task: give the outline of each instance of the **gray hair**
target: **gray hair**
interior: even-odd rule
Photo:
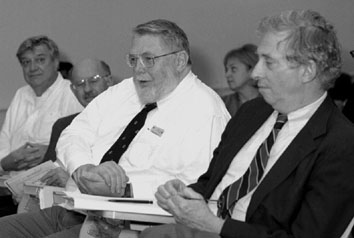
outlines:
[[[175,48],[183,50],[187,53],[189,58],[188,62],[189,66],[191,63],[189,43],[187,36],[183,30],[179,26],[173,22],[167,20],[161,19],[157,19],[141,24],[137,26],[133,29],[133,33],[140,35],[145,35],[149,34],[154,35],[161,36],[166,45],[170,46],[171,48]]]
[[[31,37],[22,42],[17,51],[16,55],[19,61],[20,61],[22,56],[25,52],[29,50],[33,51],[35,47],[39,46],[40,45],[46,45],[50,52],[51,58],[54,59],[58,59],[59,61],[59,50],[57,44],[52,40],[46,36],[42,35]]]
[[[264,35],[269,32],[277,33],[278,32],[288,32],[288,35],[285,40],[288,49],[286,59],[295,66],[306,65],[311,61],[315,62],[317,69],[317,77],[321,80],[322,88],[326,90],[333,86],[335,80],[339,75],[341,67],[341,52],[340,45],[333,27],[326,19],[317,12],[310,10],[301,10],[297,11],[285,11],[277,15],[264,18],[259,25],[257,32]]]

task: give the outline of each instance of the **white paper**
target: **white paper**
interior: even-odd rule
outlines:
[[[59,205],[68,209],[93,210],[100,211],[113,211],[130,213],[147,214],[151,215],[172,216],[172,215],[161,208],[157,205],[155,201],[151,204],[146,204],[134,203],[134,199],[135,198],[126,198],[133,201],[133,202],[112,202],[108,201],[115,198],[111,197],[97,196],[91,195],[74,193],[70,192],[64,192],[65,195],[64,198],[67,201],[57,205]],[[141,200],[142,198],[136,199]],[[151,200],[150,198],[146,200]]]
[[[41,177],[45,175],[49,170],[53,169],[57,168],[56,167],[52,161],[46,161],[46,162],[39,165],[28,170],[19,173],[12,177],[8,179],[4,182],[6,187],[12,192],[15,197],[22,197],[24,189],[23,187],[25,182],[32,182],[34,183],[39,181]]]

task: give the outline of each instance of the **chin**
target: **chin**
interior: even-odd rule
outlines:
[[[156,89],[152,87],[146,87],[142,88],[138,86],[136,88],[138,96],[142,104],[154,103],[155,102],[158,100],[158,94]]]

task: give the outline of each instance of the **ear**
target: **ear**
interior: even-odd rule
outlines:
[[[178,53],[177,54],[176,60],[175,63],[176,61],[177,70],[178,72],[182,72],[186,67],[187,66],[189,57],[185,50],[182,51]]]
[[[73,84],[70,84],[70,88],[74,95],[76,96],[77,94],[77,92],[74,88]]]
[[[112,75],[110,75],[106,77],[106,82],[109,88],[111,86],[114,84]]]
[[[53,59],[55,66],[56,70],[59,71],[59,59],[55,58],[56,59]]]
[[[308,63],[308,64],[302,66],[303,68],[302,74],[303,78],[303,82],[306,83],[307,83],[315,79],[317,75],[317,67],[316,63],[312,60],[311,59]]]

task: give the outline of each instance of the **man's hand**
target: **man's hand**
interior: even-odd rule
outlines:
[[[124,170],[116,163],[112,161],[108,161],[97,166],[91,165],[84,165],[78,168],[73,174],[74,179],[82,192],[85,193],[97,195],[112,196],[123,196],[124,194],[126,185],[129,179],[126,175]]]
[[[27,143],[27,150],[25,156],[25,160],[28,164],[28,168],[30,168],[34,167],[43,162],[44,156],[47,150],[48,146],[46,145],[35,143]]]
[[[28,143],[24,144],[24,145],[13,151],[8,155],[6,157],[2,159],[1,164],[3,169],[7,171],[15,171],[27,169],[33,167],[33,162],[30,155],[37,155],[39,150],[39,147],[33,147]],[[40,162],[36,163],[37,164]]]
[[[58,167],[47,172],[40,180],[40,181],[45,183],[47,185],[52,186],[65,187],[66,184],[70,176],[68,172],[66,172],[63,168],[59,167]]]
[[[168,202],[171,197],[183,192],[182,191],[186,188],[186,185],[181,181],[177,179],[175,179],[167,182],[163,185],[159,186],[157,191],[155,194],[156,199],[159,206],[169,212],[172,213],[169,209]]]
[[[174,216],[176,222],[181,223],[192,228],[198,229],[204,231],[220,234],[224,221],[216,216],[212,213],[204,199],[201,195],[190,188],[185,186],[181,181],[177,180],[172,180],[159,187],[157,192],[155,195],[159,206],[168,211]]]

